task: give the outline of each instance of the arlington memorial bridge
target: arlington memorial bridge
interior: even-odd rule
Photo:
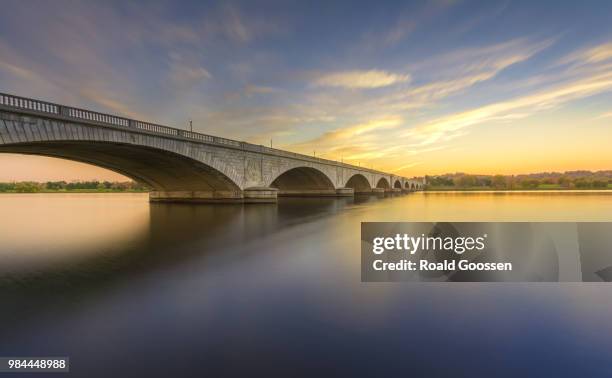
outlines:
[[[90,164],[117,172],[149,186],[151,201],[236,202],[275,202],[278,196],[351,196],[355,194],[416,191],[423,189],[421,181],[348,164],[208,135],[52,103],[0,93],[0,153],[28,154],[62,158]]]

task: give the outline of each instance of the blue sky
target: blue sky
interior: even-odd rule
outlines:
[[[604,142],[612,138],[612,2],[445,1],[395,2],[258,2],[128,2],[4,1],[0,22],[0,91],[88,108],[179,127],[192,117],[196,131],[264,144],[273,139],[275,147],[366,165],[407,175],[459,171],[489,173],[612,168],[612,155]],[[15,161],[28,165],[33,173],[53,164],[49,160],[0,155],[0,164],[8,167],[0,178],[16,177]]]

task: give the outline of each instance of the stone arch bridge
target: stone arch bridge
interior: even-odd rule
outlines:
[[[421,181],[352,165],[247,143],[86,110],[0,93],[0,152],[38,155],[62,158],[87,163],[117,172],[151,187],[150,200],[155,201],[220,201],[275,202],[277,196],[349,196],[359,193],[403,192],[421,190],[424,185]]]

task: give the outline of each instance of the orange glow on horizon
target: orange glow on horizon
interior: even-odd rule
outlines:
[[[0,182],[27,181],[35,181],[39,182],[54,181],[87,181],[91,180],[108,181],[129,181],[130,179],[117,173],[101,168],[87,164],[62,159],[39,156],[12,154],[0,154]]]

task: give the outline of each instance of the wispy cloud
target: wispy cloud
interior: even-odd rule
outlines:
[[[278,92],[281,91],[277,88],[272,87],[268,86],[264,86],[249,84],[247,84],[244,88],[244,92],[246,96],[250,96],[256,94],[269,94]]]
[[[30,70],[10,63],[5,61],[0,60],[0,70],[3,70],[11,74],[26,80],[34,80],[39,79],[37,74]]]
[[[129,106],[128,104],[112,98],[112,93],[111,95],[107,95],[98,90],[93,90],[84,88],[78,93],[86,98],[102,106],[107,109],[114,114],[119,114],[135,119],[141,120],[145,120],[149,118],[143,113],[138,112]]]
[[[588,47],[590,48],[583,49],[573,53],[564,58],[559,62],[562,64],[574,63],[583,64],[587,64],[600,63],[606,61],[612,60],[612,43],[605,43],[599,45]]]
[[[174,89],[185,90],[190,89],[204,81],[213,77],[208,70],[201,65],[197,58],[193,56],[187,57],[182,54],[175,52],[171,52],[169,62],[167,76]]]
[[[606,112],[608,113],[603,113],[593,118],[594,120],[598,120],[612,118],[612,112]]]
[[[407,83],[410,79],[410,74],[398,74],[380,70],[352,70],[348,71],[343,71],[324,74],[313,83],[317,86],[330,87],[340,87],[354,89],[363,89],[384,87],[400,83]]]
[[[323,145],[331,142],[346,141],[354,138],[358,136],[376,131],[386,130],[398,127],[403,120],[399,117],[392,117],[394,116],[370,121],[360,124],[355,125],[326,132],[321,136],[300,144],[299,145],[309,144],[307,145]]]
[[[457,2],[453,0],[428,1],[421,7],[408,7],[397,12],[394,17],[389,23],[385,23],[384,27],[366,31],[359,40],[357,45],[354,49],[360,51],[377,51],[394,46],[406,41],[419,27],[423,27],[432,23],[435,19],[453,6]]]
[[[414,71],[415,81],[419,79],[420,84],[396,90],[359,103],[357,113],[365,108],[374,108],[386,113],[390,112],[407,111],[418,109],[423,110],[436,106],[441,101],[451,96],[460,94],[478,84],[495,78],[503,71],[512,66],[526,61],[552,44],[553,40],[531,42],[525,39],[517,39],[491,45],[462,49],[426,59],[421,62],[411,64],[407,69]]]
[[[287,147],[293,150],[308,153],[313,150],[317,150],[325,156],[335,159],[356,160],[363,160],[374,159],[385,154],[385,147],[378,143],[381,135],[402,125],[402,118],[398,116],[389,116],[377,119],[328,131],[319,136],[309,140],[291,145]]]
[[[422,162],[412,162],[414,163],[405,164],[396,168],[392,170],[392,173],[399,173],[408,169],[416,166],[422,164]]]
[[[225,18],[224,29],[226,34],[232,39],[239,42],[248,42],[252,37],[251,32],[243,21],[243,18],[237,9],[233,7],[226,7],[225,10],[226,20]]]
[[[450,133],[456,133],[468,127],[488,122],[492,122],[507,119],[518,119],[526,117],[543,110],[548,110],[574,100],[612,90],[612,72],[605,72],[596,74],[568,82],[533,94],[495,103],[470,110],[442,117],[421,125],[407,132],[406,134],[420,139],[428,144],[435,143]]]

